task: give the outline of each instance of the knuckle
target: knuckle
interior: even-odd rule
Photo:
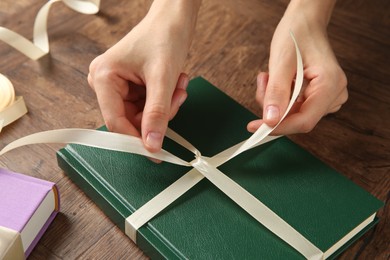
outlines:
[[[311,132],[314,128],[316,124],[317,123],[311,120],[307,120],[303,122],[300,127],[300,132],[303,133],[307,133]]]
[[[89,85],[93,90],[94,88],[94,86],[91,74],[89,73],[87,77],[87,80]]]
[[[348,81],[346,75],[342,69],[340,67],[339,70],[340,71],[339,74],[340,75],[339,80],[339,86],[343,89],[347,88]]]
[[[336,79],[334,87],[338,89],[340,92],[345,90],[347,87],[348,81],[345,72],[340,68],[342,67],[338,66],[332,69],[334,70],[330,72],[327,75],[331,78],[332,78]]]
[[[269,95],[273,95],[278,96],[282,95],[285,91],[286,90],[281,83],[277,82],[272,82],[274,83],[270,83],[267,87],[267,94]]]
[[[346,90],[344,91],[343,92],[343,93],[341,97],[341,104],[342,104],[346,103],[349,97],[348,91]]]
[[[348,100],[348,96],[349,96],[347,88],[348,82],[347,78],[344,72],[343,72],[340,80],[340,84],[343,90],[342,93],[341,97],[342,101],[342,105],[343,104]]]
[[[339,67],[337,67],[337,71],[336,72],[338,76],[338,81],[336,85],[337,89],[338,87],[339,94],[338,98],[338,102],[340,102],[340,105],[344,104],[348,99],[348,92],[347,88],[348,82],[346,75],[343,70]]]
[[[107,59],[106,58],[105,59],[104,54],[95,58],[91,63],[89,67],[89,76],[90,85],[92,82],[92,84],[97,81],[111,79],[114,77],[115,73],[115,65]]]
[[[94,75],[97,69],[100,65],[101,61],[101,55],[97,57],[93,60],[92,61],[89,66],[89,73],[92,77]]]
[[[337,106],[330,110],[329,113],[334,113],[340,110],[341,109],[341,105]]]
[[[263,106],[264,96],[256,95],[255,98],[256,102],[262,106]]]
[[[278,101],[287,99],[290,94],[290,89],[285,87],[282,83],[276,82],[272,83],[270,83],[267,87],[265,94],[265,98],[267,101],[267,103],[278,102]]]
[[[264,98],[261,102],[262,107],[265,108],[270,105],[275,105],[279,107],[281,108],[279,109],[283,109],[288,106],[287,105],[290,98],[291,90],[289,89],[284,88],[283,86],[278,84],[279,85],[269,85],[264,96]]]
[[[154,104],[148,109],[149,110],[145,112],[147,117],[151,120],[155,121],[156,120],[161,120],[168,121],[170,117],[170,111],[160,104]]]

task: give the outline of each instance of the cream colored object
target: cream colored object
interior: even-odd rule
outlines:
[[[11,46],[31,59],[36,60],[49,53],[49,43],[47,31],[47,20],[50,8],[54,3],[58,2],[62,2],[70,8],[78,12],[85,14],[96,14],[99,10],[100,0],[49,0],[46,4],[42,6],[37,15],[34,23],[33,36],[33,41],[29,40],[23,36],[8,29],[0,26],[0,39]]]
[[[22,242],[20,233],[14,230],[4,227],[0,226],[0,259],[5,260],[16,260],[25,259],[25,257]]]
[[[15,92],[12,83],[4,75],[0,74],[0,131],[1,133],[2,127],[6,126],[18,119],[22,116],[27,113],[27,109],[23,97],[19,96],[15,97]]]
[[[7,107],[12,104],[15,98],[15,92],[12,84],[4,75],[0,74],[0,94],[1,92],[0,99],[0,111],[4,110]]]

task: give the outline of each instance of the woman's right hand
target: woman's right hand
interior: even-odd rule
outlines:
[[[154,1],[148,13],[143,20],[115,45],[92,61],[88,78],[89,83],[96,93],[99,104],[106,126],[110,131],[142,137],[146,149],[152,152],[160,151],[169,120],[172,119],[187,96],[186,89],[188,82],[188,76],[182,72],[184,64],[192,39],[193,32],[195,28],[197,14],[201,1],[182,1]]]

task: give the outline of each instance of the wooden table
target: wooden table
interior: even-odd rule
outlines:
[[[308,150],[387,204],[378,212],[381,222],[366,234],[341,255],[339,259],[389,259],[390,232],[389,228],[390,164],[390,2],[386,0],[344,0],[337,3],[329,28],[329,36],[337,56],[349,79],[349,100],[339,112],[325,117],[311,133],[289,136],[292,140]],[[13,82],[17,93],[26,99],[30,113],[4,129],[0,136],[0,147],[18,138],[38,131],[70,127],[96,128],[104,124],[94,94],[88,86],[86,78],[91,60],[114,44],[143,18],[152,1],[132,0],[103,0],[100,13],[96,15],[83,15],[72,11],[60,3],[55,5],[49,16],[49,29],[51,54],[37,61],[30,60],[0,41],[0,72],[4,74]],[[208,0],[202,4],[198,21],[197,30],[185,69],[191,77],[201,75],[252,111],[260,115],[260,110],[254,99],[256,75],[259,69],[266,69],[269,55],[269,45],[275,28],[289,1],[256,1]],[[57,165],[55,154],[60,145],[34,145],[11,152],[0,158],[0,166],[29,175],[56,182],[61,192],[61,211],[32,253],[30,259],[72,259],[76,258],[101,259],[140,259],[147,258],[84,194],[79,188],[72,183]],[[44,0],[1,0],[0,5],[0,25],[14,30],[31,39],[33,21]]]

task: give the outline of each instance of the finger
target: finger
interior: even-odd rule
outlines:
[[[348,99],[348,92],[346,88],[344,88],[341,93],[337,96],[337,98],[333,103],[330,108],[327,112],[327,114],[332,113],[334,113],[340,110],[342,106]]]
[[[290,98],[291,90],[291,85],[293,81],[294,76],[296,72],[296,66],[293,61],[295,60],[295,53],[289,52],[285,52],[274,57],[272,50],[271,52],[270,65],[270,69],[268,82],[264,98],[263,118],[266,124],[272,127],[277,124],[284,113],[287,107]]]
[[[141,100],[145,99],[146,95],[146,89],[144,85],[138,85],[130,81],[128,83],[128,87],[129,89],[125,99],[127,101],[133,102],[137,102],[140,100]]]
[[[254,120],[248,123],[247,128],[248,131],[254,133],[264,122],[265,124],[264,120],[260,119],[256,119],[258,120]],[[301,102],[297,102],[295,103],[294,103],[289,112],[289,116],[291,114],[293,114],[299,111],[302,103]],[[273,135],[273,133],[270,134]]]
[[[336,106],[330,109],[328,113],[334,113],[340,110],[341,109],[341,105],[337,105],[339,106]]]
[[[119,90],[123,88],[127,88],[127,81],[115,80],[101,79],[94,82],[95,90],[103,118],[108,129],[113,132],[132,135],[135,136],[140,136],[140,134],[136,128],[130,122],[127,118],[125,106],[123,98],[123,92]]]
[[[91,74],[89,73],[87,78],[89,86],[94,90],[93,82]]]
[[[146,101],[141,124],[142,132],[142,138],[145,145],[145,148],[151,152],[157,152],[161,149],[163,140],[167,127],[170,115],[170,111],[173,92],[178,78],[174,81],[166,74],[162,75],[153,75],[146,80]]]
[[[186,89],[188,85],[189,79],[187,74],[183,73],[181,73],[176,87],[172,97],[171,109],[170,114],[170,120],[176,115],[181,105],[183,104],[187,97],[187,94]]]
[[[323,116],[327,114],[327,104],[324,98],[317,96],[311,96],[303,102],[300,108],[299,112],[288,115],[272,133],[274,135],[286,135],[298,133],[307,133],[313,130],[316,125]]]
[[[308,86],[310,82],[308,79],[304,78],[303,81],[301,89],[299,95],[297,97],[296,102],[301,103],[305,100],[305,93]],[[292,88],[294,87],[293,85]],[[295,84],[295,81],[294,82]]]
[[[254,120],[248,123],[247,125],[247,129],[249,132],[253,133],[265,122],[261,119],[257,119],[259,120]]]
[[[262,109],[263,109],[264,95],[265,97],[266,87],[268,83],[269,75],[269,74],[265,72],[260,72],[257,77],[257,83],[256,96],[256,100],[259,104]]]
[[[126,115],[127,118],[130,122],[138,131],[139,132],[141,131],[141,127],[142,113],[144,107],[145,101],[145,100],[140,99],[142,100],[140,100],[133,102],[124,102]]]
[[[259,104],[262,109],[263,109],[264,95],[265,97],[266,88],[269,78],[269,74],[266,72],[260,72],[257,77],[257,79],[256,100]],[[259,120],[254,120],[248,123],[247,128],[248,131],[253,133],[254,132],[265,122],[261,119],[257,119]]]
[[[187,97],[187,94],[186,89],[188,85],[189,79],[187,74],[183,73],[181,73],[172,97],[171,105],[170,110],[170,115],[169,120],[170,120],[175,116],[179,109],[179,108],[184,102]],[[157,163],[161,161],[157,160],[151,160]],[[138,114],[143,116],[143,113]],[[138,116],[137,116],[136,118],[142,118]]]

